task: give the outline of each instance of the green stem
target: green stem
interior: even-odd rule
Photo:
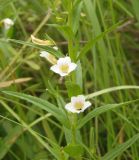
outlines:
[[[76,114],[72,114],[72,143],[75,144],[76,144],[76,131],[77,119],[77,115]]]
[[[68,14],[68,25],[71,29],[72,31],[72,27],[73,23],[72,25],[73,19],[73,12],[72,14],[73,10],[73,6],[72,1],[69,1],[69,5]],[[68,50],[70,58],[73,60],[76,58],[74,58],[73,45],[73,40],[71,36],[69,36],[68,39]]]

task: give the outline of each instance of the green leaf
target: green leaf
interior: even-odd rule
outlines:
[[[117,104],[110,104],[103,106],[97,108],[90,112],[84,117],[79,121],[78,122],[78,126],[77,124],[78,128],[79,129],[85,125],[88,121],[97,116],[107,111],[111,110],[115,108],[120,107],[124,105],[126,105],[139,101],[139,99],[135,100],[134,100],[121,103]]]
[[[66,82],[66,87],[68,91],[68,96],[70,97],[80,95],[82,92],[80,86],[76,84],[69,81]]]
[[[62,34],[65,39],[74,39],[74,34],[72,30],[72,28],[67,25],[62,25],[52,24],[48,24],[48,26],[53,27],[54,27]]]
[[[74,4],[74,12],[73,10],[74,19],[72,23],[73,23],[73,28],[74,36],[78,30],[80,19],[80,14],[82,9],[83,3],[83,1],[79,1],[75,6]],[[79,4],[79,2],[80,2],[80,3]]]
[[[80,61],[78,61],[77,64],[77,68],[75,72],[76,76],[76,82],[80,87],[82,91],[83,89],[83,81],[82,68]]]
[[[28,67],[30,67],[35,70],[39,70],[40,68],[40,66],[36,63],[35,62],[30,60],[31,61],[26,61],[24,62],[30,66]]]
[[[134,18],[134,14],[133,16],[132,12],[131,12],[124,6],[126,5],[121,3],[123,2],[115,1],[114,0],[115,6],[117,5],[120,9],[121,7],[121,11],[122,9],[130,18]],[[133,0],[133,1],[134,1],[135,0]]]
[[[133,8],[134,12],[139,23],[139,1],[137,0],[133,0],[131,1]]]
[[[120,86],[108,88],[95,92],[86,96],[86,99],[90,99],[103,94],[115,91],[119,90],[128,89],[139,89],[139,86],[131,85],[127,85],[123,86]]]
[[[131,121],[124,115],[123,114],[116,111],[112,111],[116,114],[122,119],[136,130],[139,131],[139,129],[136,125],[131,122],[133,121]]]
[[[103,156],[101,160],[113,160],[117,157],[121,155],[122,151],[123,152],[136,142],[139,138],[139,134],[137,134],[135,135],[127,141],[125,143],[121,144],[114,148]]]
[[[45,137],[45,139],[47,139],[47,141],[53,146],[55,146],[55,148],[50,147],[48,144],[47,142],[46,144],[46,140],[45,141],[40,137],[41,136],[36,133],[38,132],[36,132],[29,127],[33,124],[29,125],[27,124],[21,119],[22,118],[18,116],[18,113],[17,115],[15,111],[14,113],[14,110],[2,101],[1,102],[1,103],[6,110],[15,118],[21,123],[24,128],[25,126],[25,130],[26,128],[31,134],[33,136],[39,141],[41,145],[42,145],[58,159],[60,158],[58,158],[60,150],[60,148],[59,151],[58,150],[59,146],[54,142],[50,139]],[[16,137],[11,140],[10,138],[10,141],[15,141],[15,138],[17,138],[17,135]],[[22,129],[22,131],[26,131],[24,130]],[[18,131],[19,133],[19,130]]]
[[[78,60],[82,57],[96,44],[100,39],[104,38],[104,36],[105,36],[109,33],[115,30],[121,23],[122,22],[119,22],[115,24],[109,28],[107,30],[103,32],[95,38],[90,40],[90,42],[89,40],[85,46],[84,46],[80,52],[79,56],[77,57],[77,61]]]
[[[77,157],[82,155],[84,151],[84,150],[82,146],[78,144],[74,145],[72,144],[67,145],[65,148],[64,146],[64,151],[70,155],[72,157]]]
[[[58,58],[62,56],[64,55],[59,51],[57,51],[51,47],[45,46],[46,47],[42,46],[39,46],[32,43],[19,40],[11,39],[0,39],[1,42],[6,42],[4,43],[11,42],[19,44],[25,45],[38,49],[47,51]]]
[[[37,106],[35,107],[38,107],[50,113],[58,119],[61,123],[67,127],[69,127],[69,122],[67,117],[65,113],[63,112],[58,108],[54,105],[47,101],[37,97],[33,97],[33,96],[21,93],[9,91],[1,91],[5,94],[13,96],[27,101],[35,105]]]
[[[16,0],[0,0],[0,10],[6,9],[5,8],[6,6],[15,1],[18,1]]]
[[[2,160],[7,153],[7,151],[8,153],[11,147],[16,141],[18,138],[23,132],[23,131],[22,127],[18,126],[17,126],[13,128],[12,131],[10,131],[6,137],[1,140],[0,141],[0,160]]]

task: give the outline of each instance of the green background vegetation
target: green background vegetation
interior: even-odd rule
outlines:
[[[105,88],[110,88],[114,86],[129,85],[138,85],[139,75],[139,44],[139,0],[41,0],[0,0],[0,20],[8,17],[14,20],[15,25],[6,33],[1,22],[0,27],[0,124],[0,159],[5,160],[63,160],[70,159],[69,156],[73,159],[84,160],[110,160],[114,159],[119,160],[139,160],[139,107],[138,103],[139,91],[134,89],[120,90],[103,93]],[[66,103],[70,101],[70,96],[79,88],[82,93],[86,95],[102,90],[102,94],[99,96],[90,95],[90,100],[93,106],[82,114],[78,115],[78,129],[76,134],[79,145],[72,146],[64,148],[71,140],[70,122],[68,116],[63,107]],[[78,61],[78,68],[76,72],[71,75],[75,80],[78,87],[67,79],[62,79],[49,70],[50,64],[44,59],[39,57],[39,52],[44,49],[49,52],[58,57],[69,54],[73,61]],[[51,47],[47,47],[38,46],[31,43],[30,34],[33,34],[41,39],[53,39],[56,43],[60,51],[56,53]]]

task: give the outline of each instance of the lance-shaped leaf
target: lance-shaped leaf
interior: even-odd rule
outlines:
[[[39,108],[44,110],[50,113],[55,117],[64,125],[67,127],[69,127],[69,122],[67,117],[65,113],[63,112],[58,108],[54,105],[47,101],[37,97],[33,97],[33,96],[21,93],[9,91],[1,91],[5,94],[13,96],[27,101],[28,102],[32,103],[33,104],[37,107],[39,107]]]

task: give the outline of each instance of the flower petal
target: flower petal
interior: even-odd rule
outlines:
[[[60,72],[58,65],[56,64],[57,65],[52,65],[54,66],[50,67],[50,71],[51,70],[54,72],[59,74]]]
[[[77,95],[79,96],[75,96],[71,97],[71,102],[66,105],[65,108],[69,111],[75,113],[85,112],[83,111],[92,105],[91,104],[89,101],[85,101],[85,96],[83,95]]]
[[[59,58],[59,60],[57,62],[58,65],[65,64],[70,64],[71,62],[71,61],[70,57],[66,57],[62,58]]]
[[[64,58],[65,63],[66,62],[67,63],[71,63],[71,58],[67,56]]]
[[[9,18],[5,18],[4,20],[3,18],[3,22],[10,25],[14,25],[14,24],[13,20]]]
[[[68,57],[60,58],[56,61],[58,69],[57,67],[57,70],[54,66],[54,70],[53,68],[50,69],[57,73],[61,75],[59,76],[66,76],[78,66],[74,63],[71,63],[71,61],[70,57],[66,56]]]
[[[60,76],[64,77],[62,76],[67,76],[68,74],[69,73],[64,73],[60,71],[60,73],[59,71]]]
[[[75,97],[71,97],[71,102],[73,106],[78,102],[80,102],[84,104],[85,102],[85,97],[83,95],[79,95]]]
[[[84,104],[84,106],[82,110],[83,111],[92,105],[91,104],[89,101],[86,101]]]
[[[77,97],[71,97],[71,103],[73,104],[77,101]]]
[[[77,96],[78,100],[79,100],[83,102],[85,102],[85,96],[83,95],[79,95]]]
[[[60,70],[58,65],[56,65],[58,64],[54,65],[49,69],[63,77],[64,76],[68,75],[68,73],[64,73],[60,71],[62,70]]]
[[[3,23],[6,30],[7,30],[12,26],[14,25],[14,21],[13,20],[9,18],[6,18],[2,20]]]
[[[72,63],[69,65],[69,73],[76,69],[77,65],[78,64]]]
[[[41,51],[40,54],[41,52],[40,57],[42,57],[47,58],[49,54],[49,53],[45,51]]]
[[[65,109],[69,111],[70,112],[74,113],[78,113],[82,112],[77,110],[71,105],[73,104],[69,103],[67,104],[66,104],[65,108],[67,108]]]
[[[55,46],[52,48],[55,49],[57,51],[59,49],[57,48],[59,47]]]
[[[40,57],[46,58],[50,63],[55,64],[57,63],[57,59],[51,54],[46,51],[41,51],[40,54],[41,52]]]

